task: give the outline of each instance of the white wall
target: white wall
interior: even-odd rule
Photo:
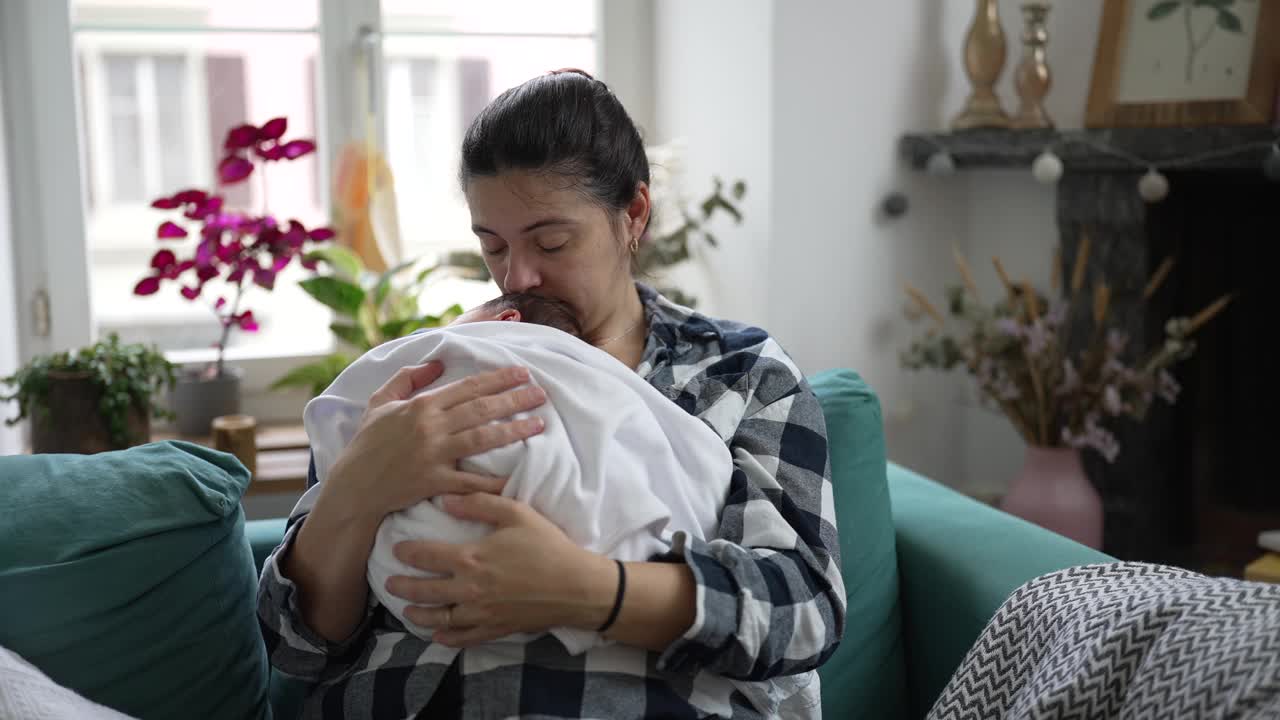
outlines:
[[[879,393],[884,407],[890,455],[896,460],[945,482],[981,495],[1001,491],[1021,461],[1022,445],[1003,419],[977,407],[967,379],[908,373],[899,368],[898,357],[914,330],[903,318],[903,283],[908,281],[936,296],[955,276],[950,257],[953,242],[969,257],[983,286],[996,286],[989,258],[997,254],[1014,274],[1047,280],[1055,237],[1053,189],[1037,185],[1023,172],[981,172],[936,179],[904,168],[897,156],[897,140],[904,131],[944,129],[969,92],[960,58],[974,3],[907,0],[890,3],[730,1],[687,3],[657,0],[655,25],[655,111],[662,136],[688,139],[692,176],[739,172],[753,186],[744,230],[721,233],[726,249],[705,259],[712,280],[708,311],[765,326],[781,341],[806,372],[842,365],[859,371]],[[1055,5],[1050,22],[1050,61],[1056,81],[1046,106],[1062,128],[1081,125],[1102,0],[1075,0]],[[1010,50],[1000,90],[1009,110],[1014,108],[1013,69],[1021,55],[1019,2],[1002,0],[1001,9]],[[880,216],[877,209],[885,194],[902,190],[912,203],[907,216],[893,222]]]
[[[19,360],[17,303],[11,218],[9,208],[9,178],[5,140],[3,88],[0,88],[0,377],[10,376],[17,368]],[[0,455],[13,454],[21,452],[21,437],[18,429],[7,427],[0,421]],[[16,414],[16,407],[11,403],[0,403],[0,419],[6,419]],[[7,392],[7,387],[1,389]]]
[[[721,247],[712,251],[699,241],[694,247],[704,262],[687,266],[671,277],[698,297],[701,311],[763,326],[767,319],[768,288],[756,281],[765,274],[773,204],[771,133],[773,104],[771,23],[774,3],[770,0],[657,0],[654,6],[654,139],[660,143],[679,139],[688,146],[685,159],[687,190],[692,199],[699,199],[712,189],[712,177],[718,175],[727,182],[742,177],[749,187],[742,206],[745,222],[738,227],[721,214],[712,229]],[[658,208],[657,212],[674,212],[674,208]]]
[[[950,84],[945,53],[946,15],[932,2],[860,3],[775,3],[774,212],[767,266],[772,280],[769,327],[807,372],[834,366],[855,368],[879,393],[886,416],[886,432],[891,457],[932,476],[946,480],[958,450],[954,406],[945,400],[953,383],[946,378],[907,375],[898,368],[898,356],[910,337],[902,316],[904,282],[935,289],[947,275],[949,247],[968,221],[960,190],[954,183],[941,183],[903,168],[897,158],[897,140],[906,129],[936,126],[945,112]],[[877,207],[886,193],[895,190],[906,192],[912,204],[907,215],[896,222],[880,218]]]

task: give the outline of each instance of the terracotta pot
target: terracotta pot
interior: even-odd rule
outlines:
[[[1049,448],[1029,446],[1022,470],[1015,478],[1001,503],[1003,510],[1095,549],[1102,549],[1103,509],[1101,498],[1085,474],[1080,459],[1079,451],[1071,448]]]
[[[49,371],[49,389],[45,407],[35,410],[32,420],[32,453],[65,453],[88,454],[121,449],[148,442],[150,437],[150,421],[148,408],[134,404],[127,413],[125,425],[129,440],[122,445],[112,441],[108,424],[101,414],[99,409],[102,391],[87,372]]]
[[[172,396],[172,409],[177,417],[176,421],[178,432],[186,436],[206,436],[210,434],[212,419],[224,415],[234,415],[240,413],[240,389],[243,372],[240,368],[224,367],[222,375],[210,378],[204,377],[199,370],[187,369],[179,372]]]

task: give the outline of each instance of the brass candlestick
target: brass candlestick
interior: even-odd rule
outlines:
[[[1002,71],[1006,56],[1005,36],[999,20],[999,9],[997,0],[978,0],[975,17],[967,35],[965,50],[965,67],[973,89],[963,110],[952,120],[952,128],[957,130],[984,127],[1008,128],[1011,120],[1002,107],[994,91],[994,86]]]
[[[1014,128],[1051,128],[1055,125],[1042,104],[1051,86],[1051,73],[1047,63],[1047,51],[1048,33],[1045,25],[1050,8],[1046,2],[1029,2],[1022,5],[1025,26],[1022,37],[1024,49],[1022,60],[1016,72],[1015,82],[1020,100],[1019,108],[1012,122]]]

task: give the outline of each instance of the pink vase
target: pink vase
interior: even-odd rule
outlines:
[[[1102,541],[1103,511],[1101,498],[1084,473],[1078,450],[1070,448],[1051,448],[1028,446],[1024,466],[1000,504],[1002,510],[1096,549],[1101,549]]]

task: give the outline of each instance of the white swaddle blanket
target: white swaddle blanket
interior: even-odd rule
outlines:
[[[574,543],[617,560],[642,561],[668,549],[675,530],[701,538],[714,538],[732,471],[732,459],[722,439],[704,422],[686,412],[609,354],[556,329],[525,323],[483,322],[453,326],[390,341],[364,354],[305,407],[304,420],[321,484],[358,427],[370,396],[400,368],[434,359],[444,362],[444,375],[433,384],[434,388],[473,374],[510,366],[528,367],[532,382],[546,391],[548,403],[524,415],[538,415],[545,420],[545,431],[526,440],[468,458],[459,465],[465,471],[510,478],[501,494],[527,503],[564,530]],[[368,578],[375,597],[413,633],[429,638],[432,630],[411,624],[403,615],[407,602],[385,591],[385,582],[393,575],[432,576],[395,559],[392,547],[403,540],[473,541],[491,532],[491,526],[453,518],[434,500],[389,515],[380,526],[368,566]],[[550,631],[575,655],[603,642],[598,633],[558,627]],[[317,487],[303,497],[295,514],[313,504]],[[527,636],[510,636],[503,641],[527,642]]]

